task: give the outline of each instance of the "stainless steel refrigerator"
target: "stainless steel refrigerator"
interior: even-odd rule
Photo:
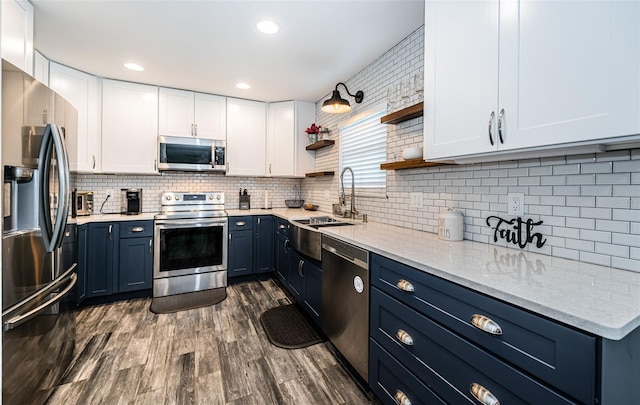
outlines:
[[[75,295],[77,257],[75,228],[71,206],[71,194],[73,178],[70,172],[66,145],[76,139],[77,111],[61,97],[45,86],[5,61],[2,61],[2,171],[3,178],[2,293],[2,404],[43,404],[71,361],[75,344]]]

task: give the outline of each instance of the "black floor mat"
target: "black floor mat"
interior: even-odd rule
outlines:
[[[224,300],[227,296],[226,291],[226,287],[218,288],[201,291],[173,295],[161,297],[154,297],[150,307],[150,311],[159,314],[163,314],[170,313],[202,307],[214,305]]]
[[[273,345],[287,349],[295,349],[307,347],[321,342],[324,340],[313,325],[307,319],[297,304],[290,304],[269,309],[260,316],[260,321],[269,340]]]

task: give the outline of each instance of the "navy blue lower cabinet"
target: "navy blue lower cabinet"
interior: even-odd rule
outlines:
[[[82,225],[77,227],[78,235],[78,252],[77,283],[77,304],[80,304],[87,297],[87,287],[86,283],[87,273],[87,245],[88,225]]]
[[[253,246],[254,236],[253,232],[250,228],[249,230],[232,231],[229,233],[228,254],[228,277],[233,277],[251,274],[253,271]]]
[[[371,291],[371,336],[377,343],[448,403],[474,403],[480,399],[473,396],[495,399],[504,404],[571,404],[576,402],[532,378],[518,369],[485,351],[448,329],[403,304],[374,287]]]
[[[118,278],[119,288],[119,292],[134,291],[148,289],[152,289],[153,263],[153,239],[150,237],[143,237],[139,238],[126,238],[120,240]]]
[[[301,255],[294,250],[290,250],[289,259],[289,273],[287,281],[287,288],[298,302],[302,304],[303,300],[304,277],[302,272],[302,268],[304,265],[304,260]]]
[[[118,238],[118,223],[90,223],[88,227],[86,251],[86,276],[87,298],[100,296],[109,295],[114,293],[114,272],[116,245],[115,243]]]
[[[376,396],[386,405],[394,405],[406,403],[405,398],[409,400],[412,405],[431,404],[445,404],[447,403],[438,396],[400,363],[381,347],[377,344],[375,340],[371,339],[370,344],[369,385]]]
[[[272,271],[274,258],[273,256],[274,250],[274,224],[272,215],[254,216],[254,231],[255,235],[254,254],[254,265],[255,273],[264,273]]]
[[[276,275],[283,285],[287,286],[290,268],[290,245],[288,237],[279,233],[275,233],[274,267]]]

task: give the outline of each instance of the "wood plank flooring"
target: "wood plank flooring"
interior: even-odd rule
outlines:
[[[163,315],[154,314],[149,311],[151,299],[139,299],[85,308],[77,313],[77,340],[74,360],[47,403],[51,405],[64,404],[205,404],[209,405],[318,404],[372,404],[337,361],[325,343],[302,349],[286,350],[270,345],[259,321],[260,314],[270,308],[291,302],[290,298],[273,279],[263,281],[250,281],[227,287],[228,298],[213,306]]]

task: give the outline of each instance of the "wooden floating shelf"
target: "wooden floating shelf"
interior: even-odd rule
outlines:
[[[446,165],[450,165],[452,163],[430,162],[425,161],[422,159],[411,159],[402,161],[384,163],[380,165],[380,170],[397,170],[418,168],[438,166]]]
[[[315,172],[307,173],[306,172],[305,177],[315,177],[330,176],[334,176],[335,172],[333,171],[321,171],[319,172]]]
[[[306,145],[306,150],[316,150],[325,147],[335,144],[335,140],[325,139],[316,142],[307,146]]]
[[[384,116],[379,119],[382,124],[395,124],[403,122],[411,119],[416,118],[423,116],[423,107],[424,103],[420,101],[420,103],[410,106],[398,111]]]

